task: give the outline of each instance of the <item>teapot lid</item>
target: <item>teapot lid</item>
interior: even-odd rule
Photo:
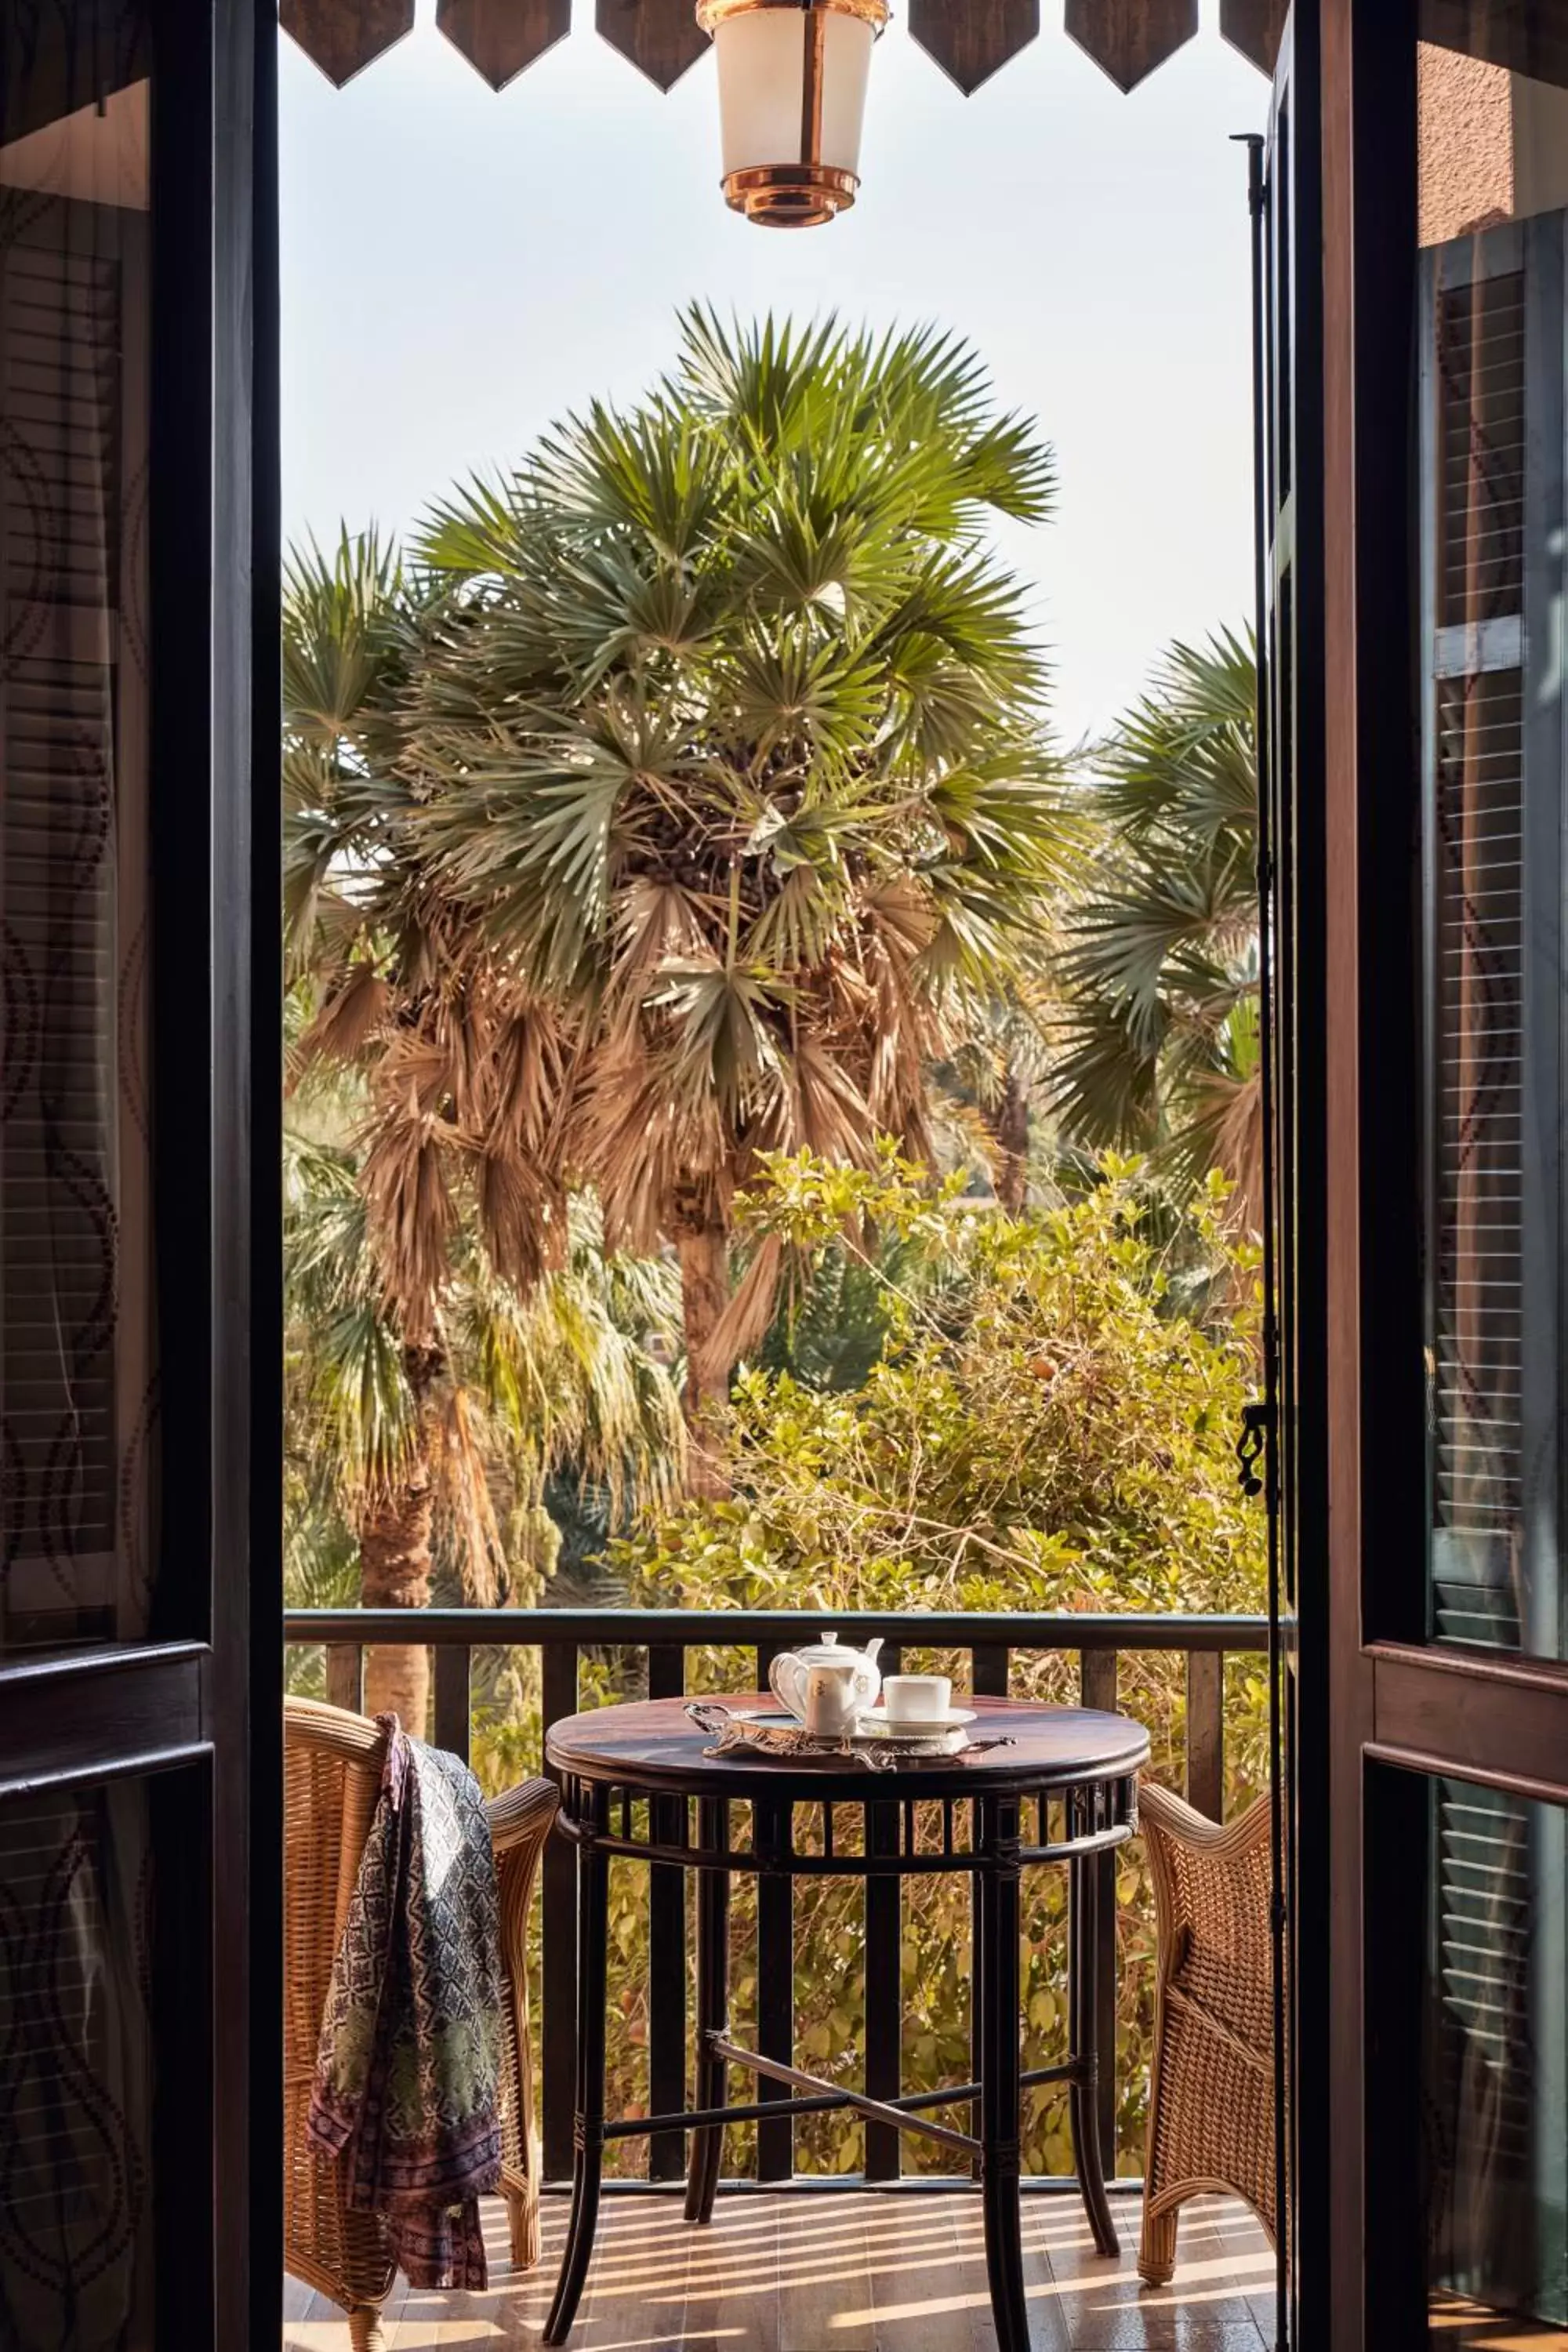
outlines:
[[[818,1662],[837,1657],[863,1658],[868,1653],[842,1646],[837,1631],[826,1631],[816,1641],[798,1644],[793,1654],[803,1660]]]

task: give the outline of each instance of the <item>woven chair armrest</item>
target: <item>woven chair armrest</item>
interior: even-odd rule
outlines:
[[[489,1802],[487,1809],[494,1848],[499,1862],[521,1848],[537,1859],[559,1809],[559,1792],[554,1783],[542,1777],[521,1782]]]
[[[524,2105],[532,2110],[527,2080],[527,2050],[529,2046],[529,1916],[538,1876],[538,1862],[560,1807],[560,1791],[551,1780],[521,1780],[488,1802],[489,1835],[496,1852],[496,1890],[500,1897],[500,1964],[509,1979],[517,2031],[517,2064],[524,2076]]]
[[[488,1811],[497,1865],[502,1960],[521,1997],[526,1999],[528,1916],[543,1850],[559,1809],[559,1791],[549,1780],[535,1779],[521,1783],[489,1802]]]
[[[535,1779],[521,1783],[489,1802],[488,1809],[499,1882],[501,1957],[520,2000],[526,2001],[528,1916],[542,1854],[559,1808],[559,1791],[550,1780]]]
[[[1192,1848],[1235,1854],[1268,1838],[1271,1825],[1268,1798],[1259,1798],[1239,1816],[1226,1823],[1217,1822],[1189,1805],[1184,1799],[1152,1782],[1143,1780],[1139,1789],[1140,1826]]]
[[[501,2105],[502,2185],[510,2209],[512,2257],[521,2268],[531,2268],[539,2259],[538,2206],[540,2159],[531,2057],[528,1976],[529,1917],[542,1855],[559,1809],[559,1792],[552,1780],[534,1779],[520,1784],[491,1801],[487,1809],[497,1864],[500,1958],[506,1979],[506,2011]]]

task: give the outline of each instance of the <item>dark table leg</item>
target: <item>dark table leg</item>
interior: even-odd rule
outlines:
[[[699,1872],[697,1958],[697,2029],[696,2106],[700,2111],[723,2105],[726,2094],[726,2063],[711,2054],[711,2037],[728,2031],[728,1958],[730,1886],[728,1873],[721,1869],[705,1869]],[[705,2223],[711,2219],[721,2166],[723,2126],[708,2126],[692,2132],[684,2218]],[[727,1850],[729,1832],[729,1807],[723,1800],[702,1799],[699,1807],[699,1844],[713,1853]]]
[[[1021,2118],[1019,2074],[1020,1922],[1019,1801],[1012,1796],[979,1800],[981,1853],[978,1872],[981,1951],[977,1980],[981,1994],[981,2166],[987,2276],[999,2352],[1028,2352],[1028,2322],[1024,2289],[1020,2229]]]
[[[1069,2095],[1069,2116],[1077,2171],[1085,2209],[1098,2251],[1106,2257],[1119,2254],[1120,2243],[1106,2190],[1100,2121],[1098,2003],[1096,1998],[1096,1968],[1100,1919],[1100,1855],[1092,1855],[1069,1864],[1070,1945],[1069,1955],[1069,2045],[1075,2066]]]
[[[595,1787],[591,1799],[593,1811],[577,1854],[579,1921],[574,2188],[568,2233],[556,2290],[544,2331],[543,2344],[554,2347],[565,2344],[580,2303],[593,2246],[600,2198],[604,2152],[608,1858],[594,1836],[607,1825],[609,1790]]]

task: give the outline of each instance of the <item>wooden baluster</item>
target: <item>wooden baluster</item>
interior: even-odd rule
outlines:
[[[544,2178],[553,2180],[569,2179],[573,2174],[577,1963],[576,1850],[558,1833],[546,1843],[542,1870],[542,2129]],[[542,1701],[544,1729],[577,1712],[578,1648],[574,1643],[545,1643],[542,1651]],[[559,1783],[560,1775],[544,1767]]]
[[[972,1668],[972,1685],[974,1695],[1005,1698],[1008,1693],[1010,1653],[1005,1647],[994,1644],[976,1645],[971,1652]]]
[[[980,1885],[977,1878],[971,1877],[972,1940],[971,1994],[971,2079],[979,2080],[984,2061],[983,2038],[984,2027],[982,1995]],[[994,1644],[982,1644],[972,1647],[972,1688],[977,1696],[1006,1697],[1008,1689],[1010,1654],[1007,1648]],[[981,2175],[977,2158],[972,2168],[975,2178]]]
[[[1188,1803],[1215,1822],[1224,1819],[1224,1655],[1217,1652],[1191,1652],[1186,1656],[1186,1730],[1185,1791]]]
[[[363,1645],[356,1643],[335,1643],[327,1645],[325,1653],[326,1696],[329,1704],[357,1714],[363,1712]]]
[[[1100,2133],[1107,2178],[1114,2179],[1116,2165],[1117,1943],[1116,1856],[1112,1851],[1089,1861],[1082,1867],[1094,1874],[1096,1934],[1094,1958],[1094,1982],[1089,1996],[1094,2003],[1097,2042],[1100,2056],[1099,2092]],[[1085,1707],[1114,1712],[1117,1706],[1118,1659],[1114,1650],[1083,1652],[1080,1671],[1081,1701]]]
[[[679,1865],[654,1864],[649,1873],[649,1948],[648,1979],[649,2101],[653,2113],[677,2113],[686,2106],[687,1924],[686,1874]],[[685,1651],[679,1644],[651,1644],[648,1653],[648,1693],[650,1699],[680,1697],[684,1693]],[[686,2140],[681,2131],[654,2134],[649,2140],[649,2178],[656,2179],[682,2179],[686,2170]],[[676,1845],[685,1843],[687,1811],[684,1798],[663,1796],[652,1800],[649,1829],[656,1843]]]
[[[901,2091],[901,1882],[896,1874],[868,1876],[865,1888],[866,1958],[866,2024],[865,2078],[868,2094],[886,2101],[896,2100]],[[869,2180],[895,2180],[900,2174],[900,2138],[893,2126],[868,2121],[865,2125],[865,2177]],[[864,1809],[867,1853],[896,1857],[900,1849],[899,1805],[894,1801],[868,1803]],[[884,1676],[900,1672],[900,1650],[885,1645],[879,1662]]]
[[[758,2047],[763,2056],[794,2063],[794,1968],[793,1881],[787,1874],[763,1873],[757,1887],[758,1950]],[[787,2117],[759,2123],[757,2137],[758,2179],[764,2180],[787,2181],[794,2172],[793,2122]],[[753,1811],[753,1835],[759,1847],[781,1855],[788,1853],[793,1833],[793,1806],[758,1803]],[[757,1654],[758,1689],[767,1691],[770,1666],[783,1645],[760,1646]],[[789,2096],[788,2085],[762,2078],[756,2096],[763,2102]]]
[[[468,1763],[470,1753],[471,1650],[466,1644],[441,1643],[435,1647],[434,1745]]]

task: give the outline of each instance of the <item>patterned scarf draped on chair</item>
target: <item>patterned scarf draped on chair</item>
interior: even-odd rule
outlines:
[[[407,1737],[395,1715],[376,1718],[388,1734],[382,1791],[359,1871],[324,2011],[310,2119],[311,2142],[344,2167],[351,2205],[383,2218],[396,2263],[415,2287],[483,2290],[487,2273],[477,2199],[500,2185],[501,2148],[498,2086],[502,2029],[497,1881],[489,1823],[478,1784],[459,1760]]]

